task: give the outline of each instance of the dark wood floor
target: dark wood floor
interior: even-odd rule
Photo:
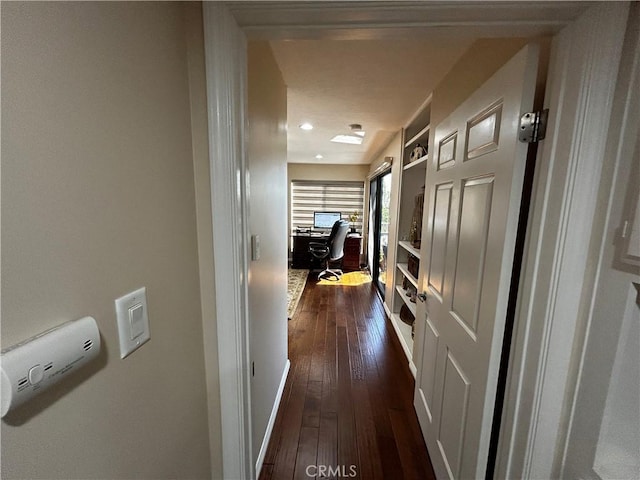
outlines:
[[[310,277],[295,315],[289,323],[289,355],[291,366],[260,478],[278,480],[320,478],[399,479],[431,479],[435,478],[412,404],[414,383],[403,352],[372,284],[353,287],[316,285],[315,278]]]

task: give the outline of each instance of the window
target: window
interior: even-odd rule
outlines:
[[[358,231],[362,231],[364,195],[364,182],[342,181],[338,182],[322,181],[299,181],[293,180],[291,184],[291,219],[290,230],[292,235],[297,227],[313,229],[314,211],[341,212],[342,219],[349,220],[350,215],[356,210],[359,214],[357,222],[353,225]]]

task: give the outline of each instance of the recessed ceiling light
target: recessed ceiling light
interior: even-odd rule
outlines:
[[[307,122],[304,123],[298,126],[302,129],[308,131],[313,129],[313,125]]]
[[[362,144],[363,140],[364,139],[360,136],[350,135],[335,135],[331,140],[331,142],[340,143],[359,145]]]
[[[314,157],[317,159],[323,159],[323,155],[319,154],[318,154]]]

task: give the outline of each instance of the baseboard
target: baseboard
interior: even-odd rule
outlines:
[[[417,373],[417,368],[413,360],[412,348],[408,345],[399,327],[398,322],[402,322],[401,321],[398,314],[392,314],[389,309],[387,305],[383,303],[384,308],[389,318],[397,337],[402,348],[408,361],[408,365],[411,372],[415,380]]]
[[[387,304],[379,293],[378,291],[378,294],[382,303],[384,309],[388,317],[391,318],[392,314]]]
[[[285,386],[290,366],[290,360],[287,359],[283,372],[274,403],[259,453],[256,462],[256,478],[259,478],[269,442],[275,422]]]
[[[417,368],[412,359],[410,362],[409,360],[409,367],[412,374],[415,380],[417,373]]]

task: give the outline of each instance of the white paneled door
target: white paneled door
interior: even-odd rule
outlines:
[[[538,50],[536,46],[527,46],[508,62],[435,129],[433,161],[428,165],[425,195],[428,200],[425,210],[420,284],[427,301],[418,305],[416,347],[417,376],[414,403],[433,464],[438,478],[485,478],[501,351],[514,258],[514,252],[528,145],[518,141],[519,120],[522,114],[532,110],[537,76]]]

